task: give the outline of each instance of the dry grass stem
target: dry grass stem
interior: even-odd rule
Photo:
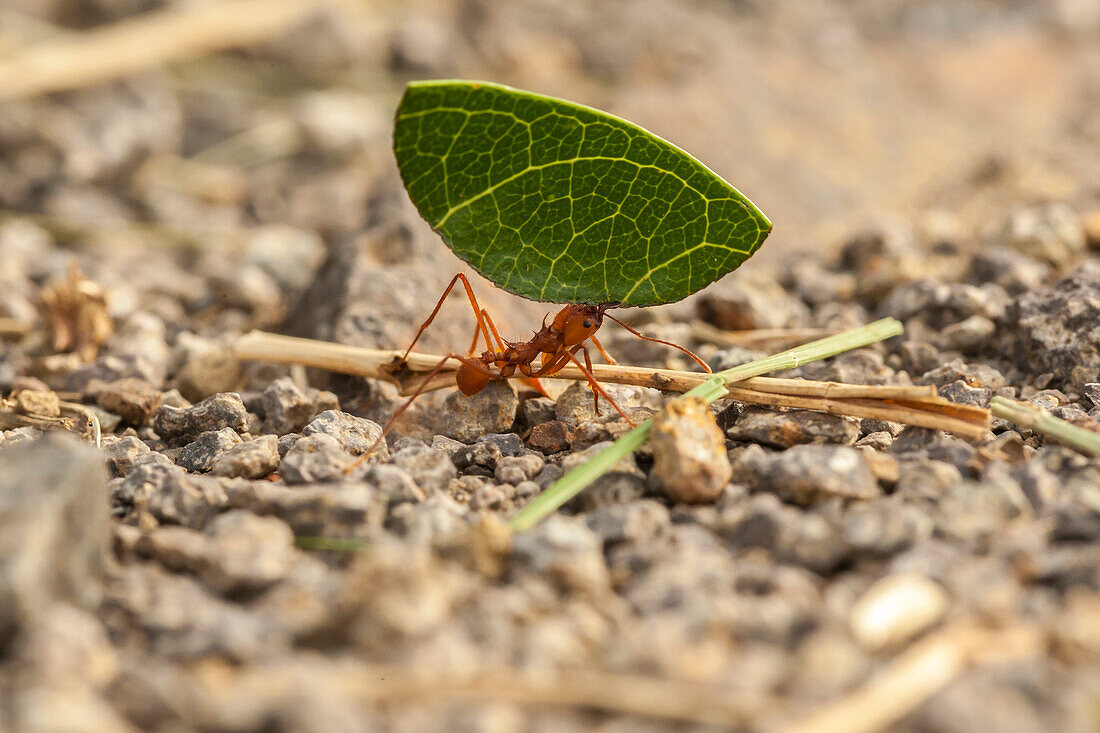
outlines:
[[[1030,626],[995,630],[977,628],[967,623],[937,633],[911,646],[864,686],[849,695],[827,705],[818,711],[781,729],[785,733],[869,733],[886,729],[922,704],[973,666],[1029,659],[1044,653],[1042,633]]]
[[[743,726],[777,708],[779,702],[766,696],[733,690],[726,687],[694,681],[616,674],[593,670],[573,669],[558,673],[536,675],[516,670],[482,670],[467,676],[450,676],[436,672],[424,673],[388,666],[341,674],[339,682],[349,696],[362,698],[373,705],[410,700],[422,705],[427,701],[507,702],[524,705],[554,705],[572,708],[594,708],[613,713],[725,726]]]
[[[728,347],[739,346],[749,348],[765,348],[769,349],[788,348],[839,333],[838,330],[818,328],[784,329],[758,329],[742,331],[727,331],[702,322],[692,323],[691,330],[693,337],[721,346]]]
[[[911,403],[915,406],[900,405],[890,400],[878,400],[862,399],[858,400],[803,397],[786,394],[773,394],[769,392],[730,386],[728,390],[730,398],[742,402],[780,407],[807,409],[832,414],[863,418],[879,419],[914,426],[940,430],[975,439],[983,439],[989,431],[989,415],[987,411],[982,411],[970,420],[945,415],[934,409],[921,409],[939,407],[933,403]]]
[[[946,431],[974,439],[982,439],[989,431],[990,417],[988,410],[949,402],[939,397],[932,386],[849,385],[808,380],[753,377],[729,387],[730,397],[738,401],[774,406],[802,408],[833,414],[878,419]],[[396,385],[402,394],[409,395],[422,384],[425,374],[438,364],[442,356],[413,352],[403,364],[400,351],[368,349],[252,331],[240,338],[235,348],[241,359],[301,364],[342,373],[386,380]],[[685,392],[701,384],[710,376],[703,373],[616,365],[594,365],[593,372],[599,381],[653,388],[669,392]],[[429,390],[454,386],[454,372],[459,363],[445,365],[428,386]],[[580,381],[586,377],[573,365],[564,368],[551,378]]]
[[[34,45],[0,62],[0,99],[13,99],[85,87],[170,63],[225,49],[248,45],[278,36],[301,22],[323,5],[332,4],[333,0],[223,0],[219,2],[188,4],[152,12],[80,33],[69,34]]]
[[[0,317],[0,337],[17,337],[25,335],[31,330],[32,324],[21,319],[8,317]]]

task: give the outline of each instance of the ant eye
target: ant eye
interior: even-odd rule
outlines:
[[[583,328],[587,329],[592,327],[592,324],[590,320],[586,320],[582,323]]]

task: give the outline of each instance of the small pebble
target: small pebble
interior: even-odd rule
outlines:
[[[301,431],[310,420],[313,414],[313,403],[290,377],[281,377],[271,382],[260,395],[260,404],[264,417],[264,430],[278,435]]]
[[[60,417],[60,401],[56,393],[51,391],[21,390],[14,394],[15,407],[19,414],[43,417]]]
[[[215,475],[233,478],[259,479],[269,475],[278,469],[281,459],[278,448],[278,439],[273,435],[264,435],[233,446],[214,458],[210,466],[210,472]]]
[[[515,420],[519,402],[514,388],[508,381],[494,381],[478,394],[468,397],[457,391],[447,396],[442,409],[440,432],[449,437],[459,441],[469,443],[488,433],[502,433],[508,431]]]
[[[241,444],[241,437],[230,428],[224,428],[220,430],[204,432],[197,437],[194,441],[179,449],[174,458],[175,463],[190,471],[200,473],[208,471],[216,458],[232,448]]]
[[[287,484],[305,484],[344,479],[344,471],[352,462],[353,458],[344,450],[336,439],[326,434],[316,434],[300,438],[286,453],[280,466],[280,474]]]
[[[532,428],[527,440],[530,447],[543,453],[549,455],[561,452],[569,448],[572,438],[572,431],[567,423],[560,420],[551,420],[537,425]]]
[[[703,503],[713,501],[732,477],[732,469],[726,451],[723,435],[705,401],[695,398],[684,398],[670,403],[654,420],[649,439],[654,459],[653,476],[666,496],[675,502],[690,503]]]
[[[101,443],[101,450],[107,455],[107,465],[112,477],[126,476],[133,467],[138,457],[151,451],[149,447],[135,436],[128,435],[119,437],[113,436],[104,436]]]
[[[899,573],[885,577],[873,584],[852,606],[849,622],[852,633],[863,647],[871,651],[877,651],[903,643],[939,622],[947,611],[949,600],[947,594],[939,584],[922,575],[914,573]]]
[[[444,492],[451,480],[457,476],[455,464],[445,452],[424,446],[407,448],[393,454],[391,458],[393,465],[402,469],[410,475],[415,483],[428,495]]]
[[[873,499],[881,494],[877,480],[860,452],[849,447],[815,446],[795,446],[772,457],[762,456],[748,463],[756,476],[757,486],[762,490],[772,491],[786,501],[805,506],[809,506],[831,497],[840,497],[854,499]]]
[[[800,444],[828,444],[851,445],[859,437],[860,427],[859,421],[853,418],[803,410],[782,411],[763,407],[749,406],[725,433],[733,440],[758,442],[777,447],[788,447]]]
[[[127,423],[133,426],[143,426],[148,422],[163,400],[162,393],[149,383],[138,378],[125,378],[104,385],[96,395],[96,400],[100,407],[118,415]]]
[[[208,529],[210,540],[207,568],[203,574],[204,582],[221,593],[255,592],[273,584],[289,574],[295,559],[294,534],[285,521],[272,517],[261,517],[246,511],[231,510],[215,518]]]
[[[302,431],[303,435],[326,434],[336,439],[345,450],[352,455],[359,456],[374,447],[370,460],[375,461],[384,460],[389,454],[386,442],[379,440],[383,429],[375,422],[337,410],[326,410],[315,417]]]
[[[239,395],[235,393],[224,393],[211,396],[192,406],[184,408],[179,408],[164,404],[157,408],[153,416],[152,427],[160,437],[166,440],[180,440],[193,437],[205,432],[230,428],[238,432],[244,432],[248,425],[248,414]]]
[[[525,400],[520,404],[519,413],[519,420],[524,427],[530,429],[536,426],[555,419],[555,414],[556,405],[555,401],[547,397],[536,397]]]

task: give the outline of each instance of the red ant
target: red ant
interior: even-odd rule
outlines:
[[[368,451],[348,468],[349,472],[366,460],[396,421],[451,359],[461,362],[456,374],[456,385],[465,396],[472,396],[483,390],[491,381],[502,381],[518,375],[531,379],[554,375],[571,361],[586,377],[593,390],[594,406],[598,410],[600,395],[633,427],[634,423],[597,382],[592,373],[592,363],[586,344],[590,340],[609,364],[616,363],[594,335],[607,317],[641,339],[678,349],[690,357],[710,374],[710,367],[690,350],[670,342],[646,336],[609,314],[607,310],[617,307],[617,302],[594,305],[574,304],[563,307],[548,326],[544,317],[542,327],[528,341],[510,342],[502,338],[488,312],[480,307],[467,277],[460,272],[451,281],[402,357],[406,358],[435,317],[456,284],[461,280],[478,323],[467,357],[450,352],[432,369],[418,388],[401,407],[397,409]],[[488,348],[478,356],[474,355],[479,338],[483,338]],[[583,366],[576,356],[578,350],[584,355]],[[541,355],[541,364],[535,367],[535,362]]]

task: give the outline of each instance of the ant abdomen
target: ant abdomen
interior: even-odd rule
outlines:
[[[472,396],[477,394],[486,388],[491,379],[490,373],[484,369],[478,369],[469,365],[464,363],[459,368],[456,374],[456,383],[460,391],[467,396]]]

